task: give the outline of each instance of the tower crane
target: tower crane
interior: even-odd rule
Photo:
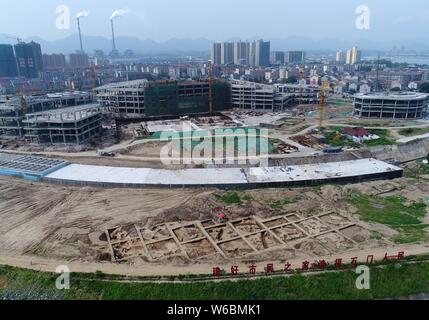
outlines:
[[[21,43],[22,41],[23,40],[19,37],[6,36],[6,38],[17,40],[18,43]]]

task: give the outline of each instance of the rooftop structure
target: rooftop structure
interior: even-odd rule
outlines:
[[[127,168],[96,166],[73,164],[58,170],[46,176],[44,181],[62,184],[95,185],[101,186],[134,187],[156,186],[161,187],[204,187],[208,186],[223,188],[249,188],[281,186],[309,185],[321,183],[359,181],[369,178],[394,178],[401,177],[404,169],[373,159],[360,159],[350,161],[278,167],[261,167],[244,169],[238,168],[223,168],[168,170],[140,168]]]
[[[24,156],[4,153],[0,153],[0,175],[15,176],[31,180],[38,180],[42,177],[69,164],[68,162],[61,160],[51,159],[32,156]]]
[[[429,96],[426,94],[410,92],[404,92],[400,93],[369,93],[365,94],[361,93],[354,96],[354,114],[360,117],[367,118],[380,118],[403,119],[417,119],[422,117],[427,108]]]

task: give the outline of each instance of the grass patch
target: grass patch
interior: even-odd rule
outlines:
[[[368,146],[366,147],[379,146],[388,145],[392,145],[396,144],[395,140],[392,139],[389,130],[385,129],[372,129],[367,131],[371,134],[377,135],[381,138],[376,140],[371,140],[363,142],[363,145]]]
[[[429,133],[429,128],[405,128],[407,129],[402,129],[398,131],[399,134],[403,136],[414,136],[421,135],[427,133]]]
[[[371,290],[358,290],[355,285],[357,275],[354,270],[350,270],[306,276],[298,275],[268,279],[248,280],[201,283],[169,284],[137,283],[123,283],[93,279],[83,279],[71,274],[71,290],[61,291],[55,290],[55,280],[58,275],[2,266],[0,270],[0,275],[10,283],[20,283],[20,288],[12,287],[0,288],[0,298],[9,298],[12,291],[16,298],[26,298],[29,288],[33,288],[36,281],[40,296],[50,300],[52,292],[57,299],[72,300],[78,299],[105,300],[123,299],[130,300],[198,300],[202,299],[217,300],[259,300],[296,300],[313,299],[317,300],[362,299],[376,299],[396,297],[427,292],[429,291],[429,262],[418,262],[410,264],[404,262],[400,264],[389,265],[382,267],[372,267],[371,272]]]
[[[251,195],[247,195],[247,194],[241,197],[241,199],[245,201],[253,201],[254,199]]]
[[[357,208],[359,213],[364,221],[379,223],[386,225],[398,231],[400,234],[392,239],[398,243],[410,243],[428,240],[429,237],[425,229],[428,225],[423,224],[422,221],[426,214],[426,204],[419,202],[413,202],[407,206],[405,198],[394,196],[385,197],[385,198],[371,196],[357,195],[350,199],[350,202]]]
[[[429,174],[429,165],[424,164],[422,163],[418,163],[417,165],[413,167],[409,167],[405,169],[405,177],[415,179],[419,179],[421,176]]]
[[[235,192],[230,192],[226,194],[215,194],[214,197],[218,200],[223,202],[227,204],[240,204],[241,202],[241,197]]]
[[[388,125],[388,123],[384,123],[367,121],[348,121],[350,122],[346,122],[345,124],[354,126],[359,127],[382,127]]]
[[[299,197],[296,197],[292,198],[287,198],[279,200],[275,200],[270,203],[270,207],[273,209],[281,209],[286,205],[298,202],[300,199]]]

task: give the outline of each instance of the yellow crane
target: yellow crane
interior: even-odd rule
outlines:
[[[328,81],[324,81],[322,84],[322,86],[320,88],[320,93],[319,95],[320,99],[319,118],[318,123],[318,127],[320,130],[323,126],[324,114],[325,108],[325,104],[326,94],[330,89],[329,83]]]

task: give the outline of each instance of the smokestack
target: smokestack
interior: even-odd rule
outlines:
[[[82,36],[80,23],[80,19],[86,17],[88,17],[89,13],[89,12],[85,10],[81,12],[79,12],[76,16],[77,22],[79,35],[80,47],[81,54],[82,53],[84,53],[83,47]]]
[[[82,54],[84,52],[83,48],[82,37],[80,23],[80,18],[77,18],[78,30],[79,34],[80,46],[80,50]]]
[[[111,25],[112,35],[112,39],[113,51],[116,51],[115,33],[114,32],[114,22],[112,18],[111,20]]]

